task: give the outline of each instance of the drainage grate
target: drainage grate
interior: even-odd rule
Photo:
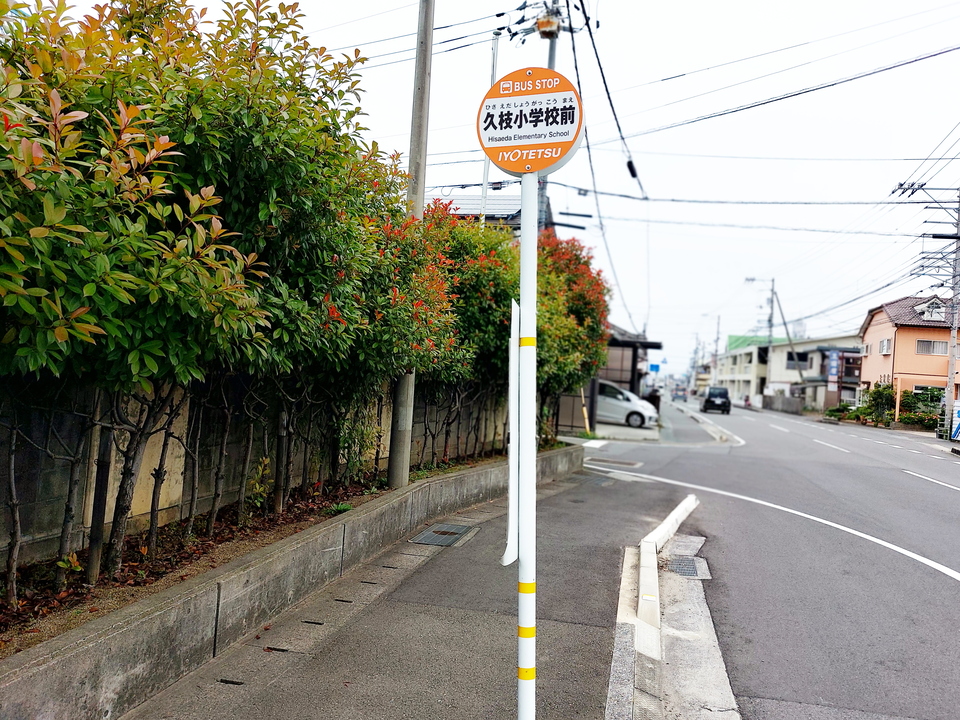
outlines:
[[[467,532],[474,528],[473,526],[446,524],[440,523],[432,526],[423,531],[409,541],[413,543],[443,546],[451,546]]]
[[[707,567],[706,561],[702,558],[687,556],[672,556],[667,563],[667,569],[683,577],[699,579],[711,579],[712,577]]]

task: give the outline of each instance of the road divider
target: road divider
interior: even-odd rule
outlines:
[[[605,720],[624,720],[659,719],[664,717],[662,703],[663,692],[662,675],[661,612],[657,555],[699,503],[695,495],[690,494],[678,505],[657,528],[642,539],[638,548],[625,547],[612,663],[605,715]]]

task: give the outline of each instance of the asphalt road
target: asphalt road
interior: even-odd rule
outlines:
[[[703,583],[735,695],[744,720],[893,720],[897,719],[954,720],[960,716],[960,643],[955,639],[960,622],[960,532],[960,457],[948,453],[930,436],[850,425],[829,425],[776,413],[758,413],[737,408],[728,416],[711,413],[708,419],[736,436],[730,443],[670,444],[670,437],[689,440],[701,427],[667,401],[660,408],[665,427],[662,445],[613,443],[587,451],[608,466],[619,464],[625,472],[659,477],[696,493],[702,502],[682,530],[708,538],[700,555],[707,559],[714,579]],[[696,412],[694,401],[679,406]]]

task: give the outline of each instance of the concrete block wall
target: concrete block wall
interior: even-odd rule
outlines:
[[[507,485],[507,463],[499,462],[418,482],[378,498],[362,506],[85,625],[0,662],[0,717],[4,720],[58,720],[64,718],[115,719],[210,659],[266,621],[408,534],[427,521],[505,494]],[[542,453],[538,459],[538,483],[559,480],[582,468],[583,450],[579,445]]]

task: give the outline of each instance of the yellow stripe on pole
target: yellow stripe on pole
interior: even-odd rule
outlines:
[[[526,594],[536,594],[536,582],[518,582],[518,592]]]
[[[535,666],[530,668],[518,668],[518,678],[521,680],[532,680],[536,679],[536,670]]]
[[[519,347],[530,346],[536,346],[536,337],[521,337],[519,340]]]
[[[518,626],[518,637],[523,638],[534,638],[536,635],[536,627],[528,627]]]

